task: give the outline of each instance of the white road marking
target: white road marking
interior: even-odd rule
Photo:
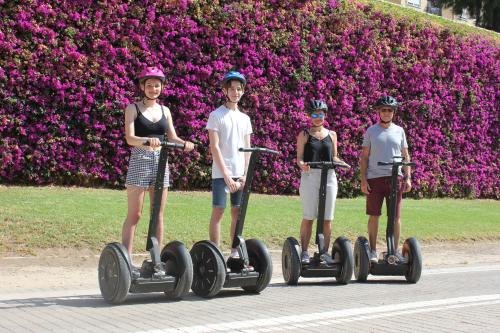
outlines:
[[[140,333],[177,333],[182,332],[197,333],[234,331],[239,330],[245,332],[265,332],[297,328],[303,328],[321,325],[328,325],[340,323],[381,318],[390,316],[407,315],[412,313],[416,313],[442,311],[451,309],[478,306],[500,304],[500,294],[491,294],[489,295],[482,295],[414,302],[392,304],[388,305],[365,307],[313,313],[298,315],[293,315],[271,318],[267,318],[211,324],[165,329],[136,332]]]

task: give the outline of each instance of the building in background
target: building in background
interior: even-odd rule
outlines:
[[[435,0],[387,0],[389,2],[410,8],[431,14],[441,16],[444,18],[460,22],[471,25],[475,25],[475,19],[471,18],[466,10],[462,11],[462,13],[454,13],[452,8],[441,8]]]

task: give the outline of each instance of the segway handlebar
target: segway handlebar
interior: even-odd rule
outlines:
[[[177,148],[179,148],[182,149],[186,147],[182,144],[175,143],[164,141],[160,141],[161,146],[172,149]],[[150,142],[148,141],[146,141],[142,144],[145,146],[150,146]]]
[[[268,153],[276,155],[279,155],[279,152],[277,151],[266,148],[260,147],[254,147],[250,148],[239,148],[239,151],[242,152],[257,152]]]
[[[351,166],[344,162],[328,161],[321,161],[319,162],[306,162],[307,165],[312,166],[327,166],[332,168],[335,167],[339,167],[349,169],[350,167]]]
[[[408,162],[398,161],[400,162],[395,161],[393,162],[379,162],[376,164],[380,166],[389,165],[393,165],[410,166],[415,166],[417,165],[413,162]]]

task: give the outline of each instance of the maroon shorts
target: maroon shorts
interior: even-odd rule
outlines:
[[[373,216],[380,216],[381,212],[382,204],[385,197],[386,201],[386,208],[388,212],[388,207],[391,185],[391,177],[381,177],[377,178],[373,178],[367,180],[372,192],[367,196],[366,205],[366,214]],[[400,215],[400,209],[402,197],[404,186],[404,182],[403,177],[398,177],[398,194],[397,199],[396,210],[395,214],[396,220]]]

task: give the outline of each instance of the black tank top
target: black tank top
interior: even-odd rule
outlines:
[[[308,139],[305,145],[304,150],[304,162],[319,162],[326,161],[328,162],[333,161],[332,155],[333,149],[333,144],[330,133],[324,138],[320,140],[314,137],[306,131],[304,132],[308,135]],[[311,168],[321,168],[312,166]]]
[[[137,116],[134,122],[135,135],[139,137],[156,137],[163,141],[164,136],[167,131],[168,125],[167,120],[164,113],[163,107],[161,104],[162,118],[156,122],[153,122],[146,118],[140,111],[138,106],[134,103],[137,112]]]

